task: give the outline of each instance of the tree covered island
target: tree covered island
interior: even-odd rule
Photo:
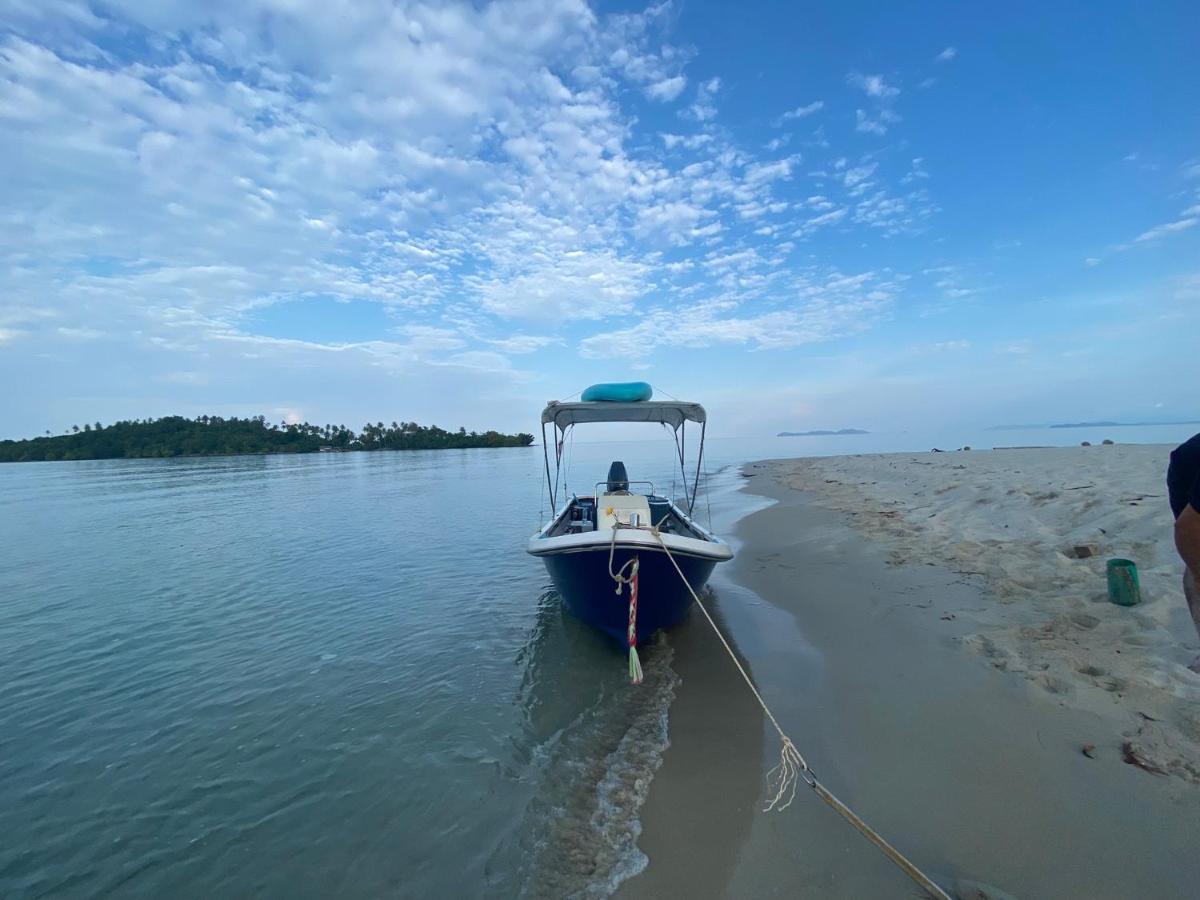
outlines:
[[[467,432],[464,427],[455,432],[411,422],[367,423],[358,433],[344,425],[293,423],[268,424],[264,416],[246,418],[205,416],[189,419],[178,415],[154,419],[120,421],[105,427],[99,423],[73,426],[67,433],[22,440],[0,440],[0,462],[139,458],[341,451],[452,449],[529,446],[534,442],[532,433]]]

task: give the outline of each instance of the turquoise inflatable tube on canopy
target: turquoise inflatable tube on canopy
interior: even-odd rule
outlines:
[[[643,382],[628,382],[626,383],[603,383],[590,386],[582,393],[581,400],[585,402],[631,402],[648,401],[653,397],[653,390],[650,384]]]

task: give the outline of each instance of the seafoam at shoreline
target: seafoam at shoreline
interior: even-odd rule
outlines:
[[[1041,689],[1049,700],[1106,715],[1119,731],[1109,736],[1128,762],[1200,785],[1200,677],[1186,668],[1199,650],[1180,586],[1182,566],[1174,550],[1164,479],[1169,446],[1144,445],[816,458],[766,463],[789,488],[810,492],[820,505],[846,514],[860,534],[887,542],[894,563],[935,563],[980,580],[989,602],[967,609],[935,610],[946,621],[966,618],[972,625],[962,642],[994,667],[1021,675]],[[1138,562],[1144,602],[1133,608],[1116,607],[1106,599],[1105,559],[1125,556]]]

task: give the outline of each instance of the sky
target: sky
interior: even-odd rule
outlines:
[[[1064,421],[1199,419],[1200,257],[1200,7],[1193,3],[618,3],[550,0],[464,4],[362,0],[0,0],[0,438],[62,432],[77,423],[177,414],[267,415],[268,419],[343,424],[410,419],[455,428],[535,431],[541,406],[599,381],[641,380],[708,407],[715,436],[826,428],[936,428]]]

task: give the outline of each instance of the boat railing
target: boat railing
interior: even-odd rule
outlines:
[[[647,485],[649,489],[645,492],[645,496],[649,497],[655,494],[655,490],[654,483],[650,481],[636,481],[630,480],[622,482],[626,485],[626,489],[622,492],[612,492],[607,490],[608,482],[604,481],[596,482],[594,488],[595,492],[594,496],[598,497],[605,494],[624,493],[628,494],[633,492],[628,489],[634,485]]]

